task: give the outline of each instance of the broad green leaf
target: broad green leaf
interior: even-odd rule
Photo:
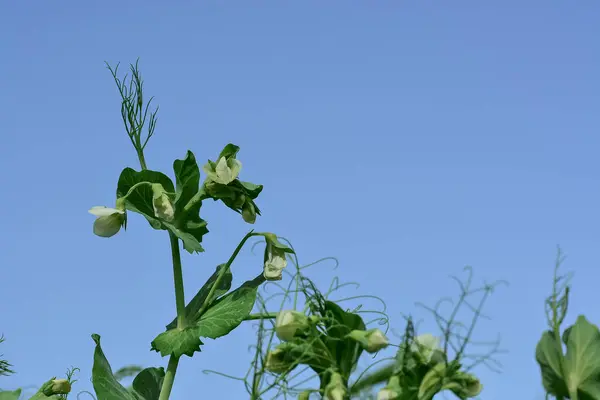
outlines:
[[[360,344],[347,336],[352,330],[365,330],[366,328],[363,320],[359,315],[345,311],[335,303],[330,301],[325,301],[325,311],[327,316],[326,320],[327,334],[324,338],[324,342],[329,349],[335,360],[341,374],[347,380],[354,369],[363,350]]]
[[[554,335],[551,331],[545,331],[542,336],[536,347],[536,360],[540,366],[542,378],[542,383],[546,392],[554,396],[563,397],[568,397],[568,390],[565,382],[561,374],[560,367],[560,344],[556,342]]]
[[[196,323],[198,318],[194,318],[203,305],[212,287],[216,281],[222,269],[225,268],[225,264],[222,264],[217,267],[215,271],[185,308],[187,322]],[[232,278],[232,274],[230,271],[226,271],[224,276],[214,294],[214,298],[218,298],[227,292],[231,288]],[[165,327],[168,330],[175,328],[177,324],[177,319],[176,317]]]
[[[20,397],[22,390],[23,389],[17,389],[14,391],[0,391],[0,400],[18,400]]]
[[[92,371],[92,383],[98,400],[139,400],[133,395],[127,389],[120,384],[113,374],[111,367],[100,345],[100,335],[94,334],[91,336],[95,343],[94,361]]]
[[[565,373],[568,377],[567,386],[573,390],[576,388],[580,391],[590,396],[594,399],[600,399],[600,332],[598,327],[588,322],[582,314],[573,326],[568,335],[566,355],[564,361]]]
[[[132,385],[133,392],[139,399],[148,400],[158,400],[165,375],[164,367],[157,368],[152,367],[142,370],[134,379]]]
[[[194,155],[189,149],[184,160],[176,159],[173,164],[174,173],[176,178],[175,219],[174,224],[164,224],[167,228],[183,241],[184,247],[187,251],[191,253],[204,251],[200,244],[204,235],[208,233],[207,224],[199,215],[202,203],[199,192],[200,188],[200,172]]]
[[[171,193],[175,191],[173,183],[169,177],[160,172],[149,170],[136,171],[131,168],[124,168],[118,180],[117,191],[117,199],[125,196],[133,186],[141,182],[160,183],[166,191]],[[161,223],[155,216],[153,204],[153,192],[150,185],[141,185],[135,189],[127,198],[126,203],[126,208],[131,211],[136,212],[144,216],[154,229],[162,229]]]
[[[120,384],[117,377],[113,373],[110,365],[100,345],[100,335],[94,334],[91,336],[96,344],[94,355],[94,361],[92,371],[92,383],[98,400],[158,400],[160,391],[165,373],[163,368],[147,368],[141,371],[134,379],[132,385],[132,389],[127,389]]]
[[[151,348],[164,356],[173,354],[177,356],[186,355],[191,357],[195,351],[199,351],[202,344],[200,337],[206,337],[214,339],[226,335],[238,326],[251,311],[256,300],[257,288],[265,281],[262,274],[252,281],[248,281],[235,290],[219,298],[195,322],[189,321],[194,324],[182,330],[175,328],[169,330],[158,335],[151,344]]]
[[[253,308],[255,303],[258,288],[265,280],[262,274],[256,278],[241,285],[240,287],[220,298],[210,306],[206,312],[202,315],[197,323],[197,332],[199,336],[215,339],[226,335],[238,326],[249,315]]]
[[[172,355],[179,357],[185,354],[191,358],[194,352],[201,351],[199,347],[203,344],[199,337],[196,326],[190,326],[183,329],[175,328],[159,334],[151,343],[151,349],[160,353],[163,357]]]
[[[200,179],[200,172],[194,154],[188,150],[186,156],[183,160],[178,159],[174,161],[173,168],[176,179],[176,194],[175,203],[177,208],[185,206],[197,193],[199,191]]]

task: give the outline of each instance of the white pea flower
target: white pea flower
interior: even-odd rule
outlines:
[[[419,354],[424,363],[426,364],[430,362],[435,350],[440,349],[440,339],[432,334],[424,334],[416,337],[414,341],[411,346],[411,350],[415,353]]]
[[[94,223],[93,230],[94,234],[101,237],[111,237],[118,233],[121,227],[125,225],[126,221],[126,213],[124,208],[111,208],[103,206],[94,206],[88,212],[98,217],[97,218]]]
[[[276,318],[275,327],[276,334],[279,339],[283,341],[291,341],[297,332],[305,330],[309,327],[309,321],[307,316],[300,312],[293,310],[285,310],[279,312]]]
[[[168,222],[172,221],[174,217],[174,209],[171,200],[164,190],[161,184],[152,184],[153,194],[153,207],[155,215],[159,218],[164,220]]]
[[[209,162],[203,166],[203,170],[207,175],[209,179],[217,183],[225,185],[229,184],[237,178],[240,172],[242,165],[240,161],[232,157],[228,159],[225,157],[221,157],[216,164],[217,165],[213,168]]]
[[[274,246],[267,241],[266,249],[267,255],[266,260],[264,263],[264,270],[263,274],[266,280],[270,280],[270,281],[282,279],[282,273],[283,269],[287,266],[287,260],[285,251]]]

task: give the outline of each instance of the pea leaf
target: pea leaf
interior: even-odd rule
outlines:
[[[218,159],[220,159],[223,157],[227,158],[225,159],[232,158],[236,158],[238,151],[239,153],[240,147],[231,143],[229,143],[224,147],[219,156]]]
[[[166,227],[183,241],[184,247],[189,253],[202,252],[203,248],[200,244],[204,235],[208,233],[207,224],[199,215],[202,202],[200,190],[200,172],[194,154],[188,150],[186,157],[182,160],[178,159],[174,161],[173,166],[176,182],[175,213],[175,222],[172,224],[165,224]]]
[[[110,365],[100,345],[100,336],[93,333],[92,338],[96,344],[94,355],[94,361],[92,371],[92,383],[98,400],[158,400],[165,373],[163,368],[147,368],[143,370],[135,377],[132,385],[132,389],[127,389],[121,385],[113,373]]]
[[[265,280],[262,274],[250,281],[247,281],[235,290],[223,296],[213,303],[201,317],[196,324],[198,336],[215,339],[226,335],[238,326],[249,315],[253,308],[256,300],[257,289]]]
[[[92,371],[92,383],[98,400],[139,400],[124,387],[120,384],[113,374],[111,367],[100,345],[100,336],[93,333],[92,338],[96,344],[94,354],[94,361]]]
[[[200,310],[206,299],[212,287],[216,281],[221,271],[226,265],[222,264],[217,267],[215,271],[185,308],[186,315],[186,319],[191,322],[197,322],[194,319],[196,313]],[[224,294],[231,288],[232,278],[232,274],[230,271],[226,271],[224,276],[215,292],[215,298]],[[177,318],[175,317],[166,327],[167,330],[175,328],[177,324]]]
[[[192,324],[184,329],[172,328],[158,335],[151,344],[151,348],[164,356],[173,354],[177,356],[186,355],[191,357],[195,351],[199,351],[202,344],[200,337],[206,337],[214,339],[226,335],[238,326],[251,311],[254,305],[258,288],[265,280],[262,274],[251,281],[247,281],[235,290],[217,299],[204,313],[193,320],[187,322]],[[202,288],[196,298],[196,303],[189,309],[199,311],[202,303],[200,299],[207,296],[209,287],[204,295]],[[219,291],[223,292],[226,286],[230,286],[230,282],[225,285],[220,285]],[[209,280],[213,280],[214,274]],[[207,287],[208,281],[203,288]]]
[[[567,351],[564,361],[565,373],[568,377],[568,387],[575,388],[587,395],[592,399],[600,399],[600,332],[598,327],[588,322],[584,315],[580,315],[575,323],[570,330],[567,339]]]
[[[326,345],[335,359],[338,368],[342,376],[348,379],[354,368],[363,350],[359,343],[350,338],[345,337],[353,330],[365,330],[366,327],[362,319],[359,315],[345,311],[335,303],[330,301],[325,301],[325,311],[327,316],[326,321],[327,335],[322,336]]]
[[[164,357],[168,355],[173,355],[177,357],[184,355],[192,357],[195,352],[201,351],[200,347],[203,343],[200,339],[195,326],[190,326],[183,329],[174,328],[160,334],[151,342],[151,350],[157,351]]]
[[[174,192],[174,187],[171,179],[167,176],[160,172],[149,170],[136,171],[131,168],[125,168],[121,173],[118,181],[117,190],[117,199],[125,196],[133,186],[141,182],[160,183],[167,192]],[[153,192],[150,185],[141,185],[133,190],[133,192],[127,197],[126,204],[126,208],[131,211],[138,213],[144,216],[153,228],[158,230],[163,228],[160,221],[154,214],[153,199]]]
[[[22,390],[23,389],[18,389],[14,391],[0,391],[0,400],[18,400],[20,397]]]
[[[165,374],[164,368],[160,367],[160,368],[151,367],[143,370],[134,378],[132,385],[134,395],[140,399],[149,400],[158,400],[159,398]]]
[[[542,383],[546,392],[556,397],[568,397],[568,389],[560,371],[560,344],[556,342],[554,335],[551,331],[545,331],[542,336],[536,347],[536,361],[540,367],[542,378]]]

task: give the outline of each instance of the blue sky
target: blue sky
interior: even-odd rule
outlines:
[[[338,273],[343,280],[361,282],[358,292],[384,297],[394,329],[403,330],[402,312],[423,319],[423,329],[433,329],[432,318],[413,304],[418,301],[430,304],[457,291],[448,276],[472,264],[476,281],[506,279],[511,285],[494,293],[485,310],[492,320],[483,322],[475,335],[481,340],[502,336],[504,373],[478,370],[485,387],[481,399],[543,399],[534,348],[545,326],[543,303],[549,293],[557,244],[568,255],[563,268],[575,272],[569,324],[582,312],[597,324],[600,314],[595,299],[600,272],[600,180],[599,133],[600,5],[595,2],[314,2],[35,2],[4,2],[0,23],[2,42],[0,117],[2,188],[0,330],[8,337],[1,350],[19,373],[2,381],[2,388],[38,384],[74,365],[82,368],[78,389],[89,389],[93,347],[90,333],[98,333],[114,368],[127,364],[166,365],[167,360],[149,351],[149,343],[175,315],[167,235],[153,231],[142,218],[130,217],[128,231],[108,240],[93,236],[90,206],[113,204],[117,178],[123,166],[139,167],[120,120],[118,94],[103,61],[127,64],[140,57],[147,90],[161,106],[157,131],[147,150],[148,167],[170,173],[172,161],[191,149],[200,160],[214,158],[228,141],[241,146],[242,179],[266,185],[258,201],[263,213],[255,227],[291,238],[304,264],[329,255],[340,258]],[[205,344],[202,353],[181,363],[172,399],[189,399],[199,390],[208,398],[244,398],[243,386],[201,372],[207,368],[243,375],[253,332],[246,324],[229,337]],[[248,228],[237,214],[210,202],[202,210],[212,232],[205,238],[206,254],[183,259],[188,298],[230,253]],[[233,271],[238,283],[260,272],[261,257],[246,252]],[[323,265],[312,276],[326,287],[335,272]]]

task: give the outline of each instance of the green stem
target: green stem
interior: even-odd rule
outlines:
[[[186,327],[185,305],[185,301],[182,269],[178,238],[174,234],[169,233],[171,247],[173,268],[177,316],[177,329],[181,330]],[[159,397],[159,400],[168,400],[173,386],[179,360],[179,356],[171,355],[168,364],[167,369]]]
[[[256,320],[270,319],[274,319],[277,317],[277,313],[264,313],[262,314],[251,314],[244,318],[245,321]]]
[[[177,317],[177,326],[180,330],[186,327],[185,302],[183,278],[179,244],[178,238],[173,233],[169,232],[169,236],[171,248],[172,256],[173,270],[174,282]]]
[[[259,233],[255,233],[251,231],[247,233],[238,245],[233,253],[227,262],[224,268],[221,269],[219,274],[217,278],[211,288],[202,306],[199,310],[194,316],[197,317],[203,315],[206,311],[214,299],[215,293],[221,282],[224,278],[226,274],[229,270],[232,263],[235,259],[243,247],[246,241],[251,237],[260,235]]]
[[[147,169],[145,158],[143,151],[138,142],[138,144],[136,147],[136,149],[139,161],[142,169],[145,170]]]
[[[176,357],[172,355],[171,356],[168,363],[167,371],[166,371],[161,390],[159,397],[159,400],[168,400],[172,389],[179,361],[179,357]]]

